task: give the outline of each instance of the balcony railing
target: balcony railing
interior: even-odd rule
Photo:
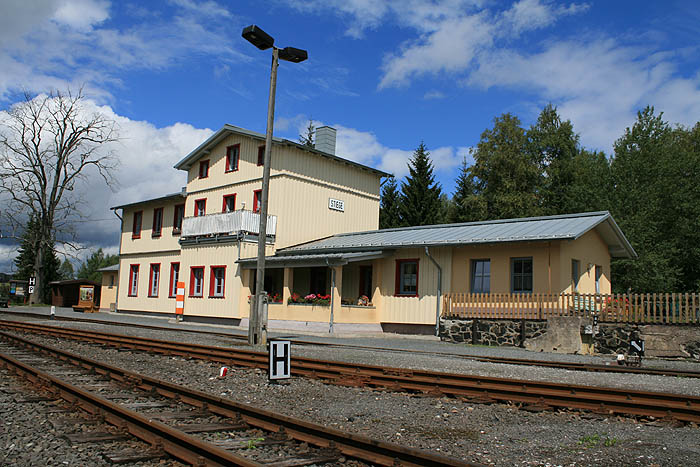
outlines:
[[[222,234],[224,235],[235,234],[240,232],[254,234],[259,234],[260,214],[251,211],[241,210],[236,211],[195,217],[187,217],[183,219],[181,237],[190,237]],[[272,216],[268,215],[266,232],[267,236],[276,236],[276,216]]]

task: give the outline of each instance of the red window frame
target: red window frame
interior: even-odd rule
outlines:
[[[179,279],[180,262],[170,262],[169,294],[169,298],[175,298],[177,294],[177,282]],[[178,277],[175,277],[174,273],[177,269]]]
[[[141,238],[141,234],[143,217],[143,211],[136,211],[133,216],[132,233],[132,239],[136,239]]]
[[[200,161],[199,168],[199,178],[201,179],[208,178],[209,170],[209,160],[203,160],[205,161]]]
[[[234,193],[235,194],[224,195],[223,198],[222,213],[230,212],[235,211],[236,194]],[[227,210],[227,200],[232,198],[233,200],[233,209],[230,211]]]
[[[200,199],[196,199],[194,202],[194,217],[197,217],[206,215],[206,203],[207,199],[206,198],[202,198]],[[201,201],[203,204],[202,214],[198,214],[198,206]]]
[[[226,173],[230,172],[239,171],[240,153],[240,144],[237,144],[226,147],[226,164],[225,171]],[[235,149],[235,166],[231,167],[232,163],[231,162]]]
[[[157,298],[160,285],[160,263],[151,263],[149,271],[149,282],[148,297]],[[155,287],[156,286],[155,294],[153,293],[154,277],[154,272],[157,274]]]
[[[200,298],[204,297],[204,272],[205,266],[195,266],[191,267],[190,284],[189,297]],[[200,270],[202,275],[201,276],[202,283],[201,288],[199,295],[195,295],[195,270]]]
[[[225,298],[226,267],[227,266],[223,265],[210,266],[210,283],[209,298]],[[216,290],[215,274],[215,270],[223,270],[223,279],[221,295],[215,295]]]
[[[253,212],[257,213],[260,212],[261,204],[262,191],[261,189],[259,190],[254,190],[253,195]]]
[[[174,206],[173,225],[173,235],[178,235],[181,233],[182,223],[182,219],[184,218],[185,210],[185,203],[179,204]],[[178,216],[178,209],[181,214],[182,215]]]
[[[152,236],[153,237],[160,237],[162,233],[163,219],[163,208],[161,207],[159,208],[155,208],[153,212]],[[158,226],[156,221],[159,217],[160,221]]]
[[[127,289],[129,297],[136,297],[138,293],[138,282],[139,264],[130,264],[129,277],[128,289]],[[131,286],[134,284],[134,275],[136,279],[135,287]]]
[[[264,164],[264,159],[265,145],[261,145],[258,149],[258,153],[257,166],[263,166]]]
[[[419,258],[411,258],[409,259],[397,259],[396,262],[395,285],[395,296],[399,297],[418,297],[419,277]],[[401,293],[401,265],[405,263],[416,263],[416,292],[412,294]]]

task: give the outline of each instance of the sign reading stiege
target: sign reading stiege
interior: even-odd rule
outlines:
[[[287,379],[291,377],[291,343],[287,340],[269,340],[269,380]]]
[[[338,211],[343,212],[344,212],[344,201],[331,198],[329,198],[329,206],[328,204],[329,209]]]

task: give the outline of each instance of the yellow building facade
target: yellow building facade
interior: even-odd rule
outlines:
[[[632,257],[636,255],[608,212],[385,230],[378,230],[381,181],[390,174],[337,157],[333,150],[321,151],[275,137],[271,153],[265,288],[270,297],[269,322],[294,327],[327,322],[330,327],[350,324],[376,330],[434,327],[440,311],[440,295],[448,292],[513,293],[610,293],[610,256]],[[174,166],[187,172],[187,184],[180,193],[112,208],[121,212],[122,226],[116,308],[122,312],[174,314],[177,281],[185,282],[184,319],[244,324],[249,314],[249,298],[254,292],[264,135],[227,125]],[[334,141],[335,131],[326,127],[319,129]]]

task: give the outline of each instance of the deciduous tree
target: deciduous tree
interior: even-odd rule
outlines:
[[[71,222],[80,212],[79,182],[89,175],[100,178],[108,184],[112,183],[111,170],[115,165],[115,161],[104,145],[117,139],[115,122],[99,113],[87,112],[84,106],[84,97],[82,91],[75,94],[57,92],[32,98],[28,93],[24,101],[13,106],[0,121],[0,195],[6,204],[3,222],[20,225],[33,216],[36,220],[38,234],[35,251],[34,275],[36,279],[35,293],[29,301],[35,302],[44,295],[45,252],[51,250],[54,241],[70,242]]]

